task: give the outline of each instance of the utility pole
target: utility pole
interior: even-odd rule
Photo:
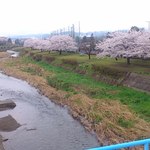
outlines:
[[[148,24],[148,31],[150,31],[150,21],[146,21]]]
[[[68,26],[68,35],[71,36],[70,30],[70,26]]]
[[[63,35],[65,35],[66,34],[65,27],[63,29]]]
[[[75,32],[74,23],[72,26],[72,37],[74,40],[75,36]]]
[[[81,41],[80,32],[80,20],[78,23],[78,33],[79,31],[78,35],[79,33],[78,38],[78,42],[77,40],[78,44],[78,49],[80,52],[80,45]]]
[[[79,39],[80,37],[80,20],[78,24],[79,32]]]

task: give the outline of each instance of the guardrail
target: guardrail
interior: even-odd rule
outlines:
[[[141,146],[145,146],[143,147],[144,149],[145,150],[149,150],[150,140],[150,139],[143,139],[145,140],[141,140],[129,142],[117,144],[113,145],[107,146],[96,148],[86,149],[89,150],[117,150],[123,148],[127,148]]]

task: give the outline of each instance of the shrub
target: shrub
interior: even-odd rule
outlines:
[[[35,53],[31,52],[30,51],[29,55],[30,57],[31,55],[32,59]]]
[[[28,50],[24,50],[22,49],[18,52],[20,52],[20,56],[22,56],[26,55],[27,56],[29,54],[31,56]]]
[[[48,63],[50,63],[55,60],[55,57],[49,56],[44,56],[43,59]]]
[[[63,64],[68,64],[73,66],[77,66],[78,64],[77,60],[75,59],[62,59]]]
[[[24,54],[28,54],[29,51],[27,50],[23,50]]]
[[[35,61],[41,61],[42,59],[42,55],[41,54],[37,54],[32,57]]]

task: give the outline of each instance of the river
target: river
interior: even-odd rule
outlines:
[[[90,133],[84,129],[84,128],[78,121],[73,119],[71,115],[68,112],[67,108],[64,108],[53,103],[47,98],[44,96],[40,95],[38,90],[30,86],[27,82],[11,77],[5,75],[0,72],[0,100],[11,99],[16,103],[16,107],[12,110],[0,111],[0,118],[5,116],[9,114],[21,125],[17,130],[10,132],[0,132],[0,133],[7,141],[3,143],[5,150],[81,150],[92,147],[97,147],[99,144],[96,138],[95,134]]]

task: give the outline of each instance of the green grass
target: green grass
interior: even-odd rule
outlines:
[[[105,84],[107,83],[98,82],[89,76],[87,75],[82,75],[74,72],[70,70],[67,70],[61,67],[57,60],[51,63],[53,64],[49,64],[43,61],[34,61],[29,58],[24,58],[24,62],[28,63],[29,62],[34,63],[45,69],[47,71],[53,72],[56,75],[47,77],[47,80],[50,85],[58,89],[60,89],[74,94],[79,93],[84,93],[91,97],[96,98],[100,100],[102,99],[111,100],[118,100],[122,102],[124,104],[130,106],[128,107],[140,116],[140,117],[146,119],[144,120],[150,121],[150,94],[143,92],[138,91],[130,88],[120,86]],[[78,57],[81,58],[77,61],[83,63],[84,63],[84,61],[82,61],[87,59],[84,55],[84,59],[81,59],[83,56],[79,56],[75,55],[71,56],[70,55],[66,56],[58,56],[58,60],[59,60],[66,57],[70,59],[70,57],[73,57],[74,59]],[[105,65],[111,64],[113,66],[116,62],[113,61],[115,60],[110,59]],[[93,60],[90,60],[89,62],[88,60],[88,64],[93,63]],[[119,123],[121,123],[125,124],[127,123],[122,121],[124,120],[119,121]],[[97,59],[95,63],[99,63]],[[102,60],[103,65],[105,60]],[[52,54],[53,56],[57,54]],[[123,61],[119,63],[123,63],[124,59]],[[58,66],[55,65],[57,64]],[[128,127],[128,122],[127,125]]]
[[[44,56],[49,56],[55,58],[55,60],[50,64],[57,65],[57,66],[60,65],[66,66],[65,65],[69,68],[68,63],[66,64],[62,62],[65,61],[72,60],[77,63],[75,65],[79,64],[78,65],[78,67],[76,66],[77,68],[81,70],[85,70],[89,73],[93,73],[91,71],[91,69],[93,65],[102,66],[108,68],[114,69],[126,72],[134,72],[140,74],[149,75],[150,77],[150,60],[149,60],[131,59],[131,64],[127,66],[126,59],[121,58],[117,61],[113,58],[108,58],[98,59],[94,56],[96,55],[92,55],[90,60],[89,60],[87,55],[80,55],[75,53],[71,53],[63,52],[60,56],[58,52],[50,52],[52,53],[46,52],[42,52],[42,53],[37,50],[34,51],[31,52],[37,54],[40,54]],[[72,65],[70,65],[70,70],[72,67]]]
[[[127,66],[126,59],[118,59],[118,61],[114,60],[116,59],[110,58],[98,59],[93,55],[91,56],[91,60],[88,59],[87,55],[71,54],[65,53],[61,56],[60,56],[56,53],[52,53],[49,55],[56,57],[56,61],[55,61],[51,64],[56,65],[57,65],[61,63],[61,61],[65,59],[69,59],[76,60],[78,62],[80,70],[81,69],[85,69],[89,71],[91,71],[92,64],[93,65],[97,65],[107,67],[112,69],[116,69],[122,71],[129,72],[133,72],[141,74],[150,75],[150,60],[149,60],[131,59],[131,64]]]
[[[118,118],[118,124],[123,127],[126,128],[130,128],[134,126],[134,122],[131,120],[125,120],[127,119],[120,117],[122,118]]]

